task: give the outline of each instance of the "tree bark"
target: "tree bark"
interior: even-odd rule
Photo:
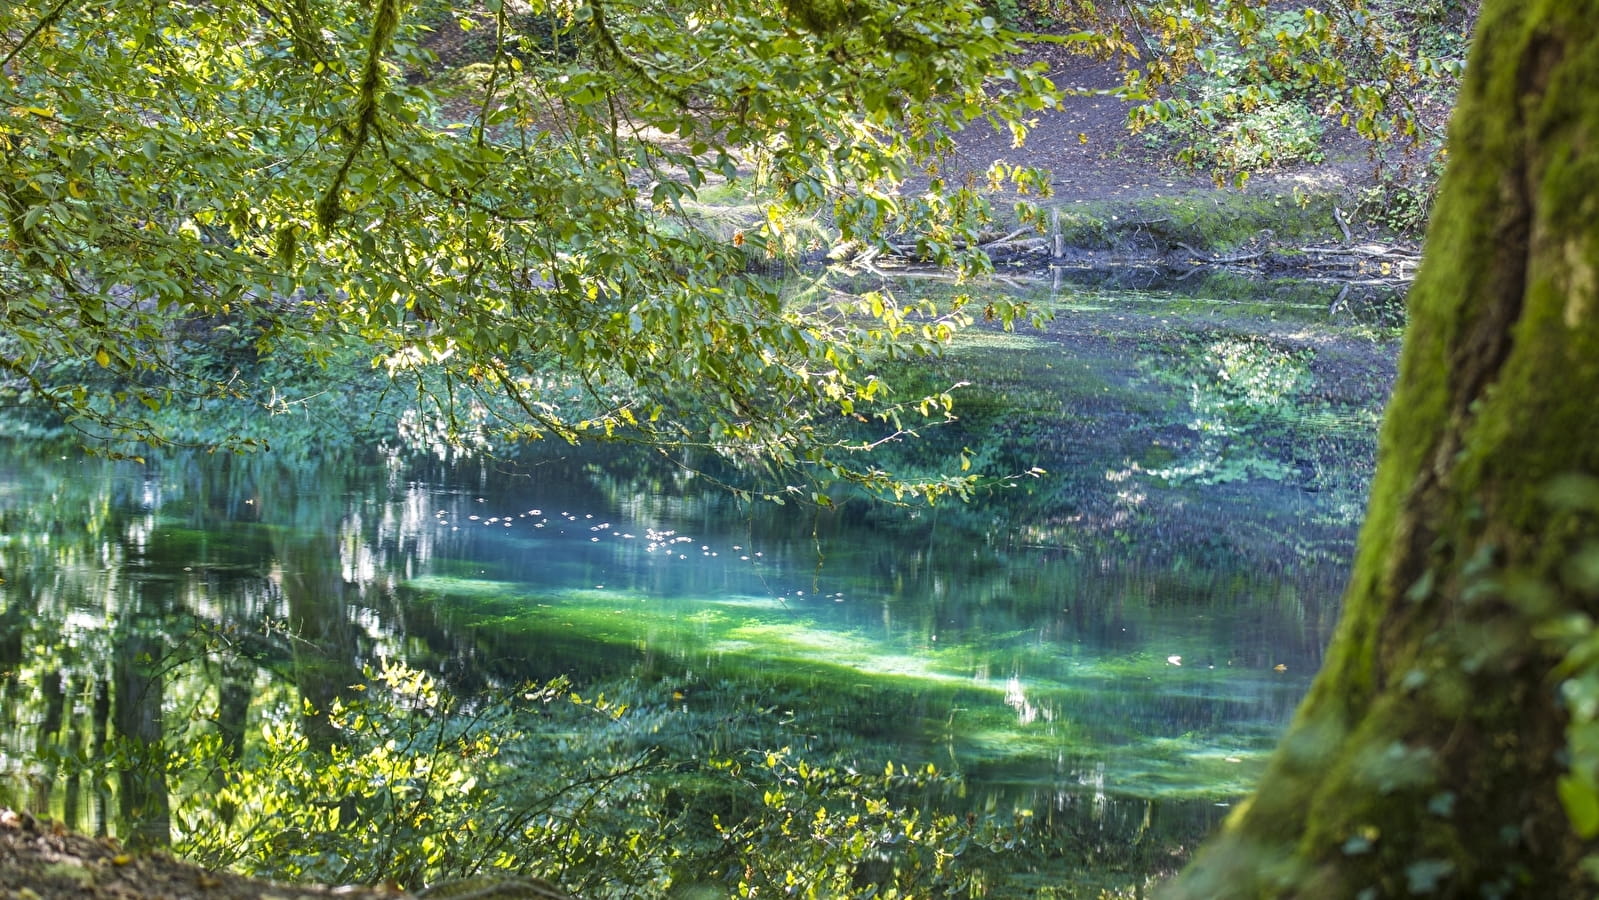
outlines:
[[[1171,898],[1296,897],[1592,897],[1597,890],[1579,865],[1596,848],[1573,831],[1557,795],[1556,782],[1565,770],[1566,720],[1559,692],[1563,645],[1545,637],[1549,623],[1574,613],[1595,614],[1599,601],[1565,573],[1569,560],[1599,535],[1594,514],[1545,503],[1550,486],[1565,476],[1599,476],[1599,25],[1599,0],[1486,0],[1451,132],[1450,158],[1416,282],[1400,375],[1383,430],[1378,469],[1341,622],[1327,661],[1256,791],[1164,894]]]

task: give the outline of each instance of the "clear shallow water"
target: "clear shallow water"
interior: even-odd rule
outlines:
[[[104,730],[155,738],[222,714],[230,684],[249,686],[244,715],[261,717],[266,696],[289,689],[322,706],[360,679],[361,667],[386,657],[434,672],[460,694],[561,675],[631,696],[657,732],[710,755],[779,744],[868,767],[929,760],[964,777],[965,789],[940,801],[955,809],[1026,810],[1063,835],[1091,832],[1131,870],[1169,866],[1251,783],[1322,658],[1344,577],[1393,348],[1338,320],[1283,323],[1212,299],[1076,293],[1044,333],[976,336],[927,373],[985,382],[962,406],[963,423],[896,452],[902,465],[939,466],[964,446],[991,472],[1048,471],[964,504],[909,510],[851,500],[835,510],[736,502],[711,476],[736,477],[707,460],[688,466],[627,448],[551,448],[515,460],[440,461],[395,453],[354,461],[194,455],[140,463],[95,461],[70,448],[15,444],[0,451],[0,697],[0,802],[50,813],[92,830],[125,830],[131,787],[110,777],[96,785],[66,785],[31,759],[42,746],[90,749]],[[132,661],[183,657],[156,678],[134,676]],[[196,639],[221,643],[213,661],[191,662]]]

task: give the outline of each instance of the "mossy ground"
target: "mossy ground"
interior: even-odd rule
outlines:
[[[1282,193],[1218,188],[1214,190],[1127,200],[1064,200],[1053,203],[1047,216],[1062,236],[1068,250],[1111,251],[1141,250],[1162,253],[1184,245],[1198,251],[1220,255],[1245,249],[1342,241],[1344,236],[1332,211],[1345,201],[1339,194],[1309,191]]]

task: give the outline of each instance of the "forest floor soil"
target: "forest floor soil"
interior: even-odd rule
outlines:
[[[4,900],[572,900],[569,896],[541,880],[514,876],[473,878],[443,884],[413,895],[396,886],[334,887],[278,884],[204,867],[161,852],[128,853],[113,839],[88,837],[10,809],[0,808],[0,897]]]
[[[1042,45],[1030,57],[1045,64],[1047,77],[1069,93],[1058,108],[1039,111],[1021,146],[1014,146],[1011,134],[978,124],[957,135],[955,151],[946,162],[946,175],[980,185],[988,168],[997,160],[1048,170],[1053,193],[1049,198],[1024,198],[1064,212],[1076,210],[1107,220],[1160,208],[1163,203],[1184,200],[1212,206],[1224,217],[1246,198],[1285,198],[1291,206],[1310,197],[1331,198],[1343,221],[1331,217],[1328,203],[1305,214],[1324,217],[1311,231],[1343,243],[1374,239],[1413,250],[1415,235],[1394,235],[1372,222],[1363,222],[1359,208],[1359,192],[1378,186],[1378,172],[1406,162],[1404,150],[1380,149],[1349,129],[1329,124],[1321,143],[1321,157],[1313,162],[1300,162],[1253,174],[1240,188],[1224,173],[1198,170],[1177,161],[1177,144],[1149,133],[1133,134],[1128,127],[1128,112],[1141,101],[1123,99],[1116,93],[1123,83],[1123,63],[1074,53],[1062,45]],[[1022,199],[1002,191],[992,196],[997,200]],[[1267,243],[1287,245],[1284,236],[1268,237]]]
[[[982,127],[969,129],[958,138],[958,165],[979,172],[995,159],[1003,158],[1052,171],[1056,202],[1131,200],[1218,189],[1217,173],[1196,170],[1175,161],[1176,146],[1146,133],[1134,134],[1128,130],[1128,112],[1141,102],[1114,95],[1124,82],[1125,62],[1080,55],[1060,45],[1041,45],[1029,57],[1047,66],[1046,75],[1061,89],[1070,92],[1057,109],[1039,111],[1022,148],[1011,147],[1011,135]],[[1244,190],[1273,193],[1301,190],[1348,190],[1372,185],[1377,162],[1370,154],[1371,145],[1351,130],[1332,125],[1324,135],[1322,160],[1287,165],[1253,175]]]
[[[349,900],[396,900],[400,892],[377,889],[331,889],[314,886],[282,886],[204,868],[161,853],[128,853],[112,839],[98,839],[76,834],[23,813],[0,808],[0,896],[10,900],[239,900],[316,900],[333,897]]]

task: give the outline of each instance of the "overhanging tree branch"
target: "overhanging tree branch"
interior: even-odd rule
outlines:
[[[344,159],[333,180],[317,205],[318,223],[324,232],[331,230],[342,213],[340,195],[347,176],[377,123],[380,94],[384,86],[384,58],[399,24],[399,0],[379,0],[372,31],[371,40],[360,83],[356,109],[354,134]]]
[[[75,0],[61,0],[55,7],[45,14],[27,34],[0,61],[0,71],[6,71],[15,59],[29,44],[54,23]]]

